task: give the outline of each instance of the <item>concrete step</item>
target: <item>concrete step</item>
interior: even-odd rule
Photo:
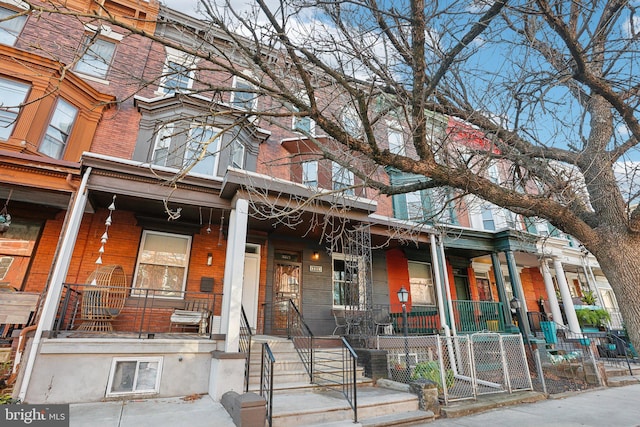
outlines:
[[[329,388],[318,388],[307,391],[303,391],[275,394],[273,400],[273,424],[282,427],[292,427],[318,425],[333,423],[349,422],[353,425],[353,411],[341,392]],[[385,422],[391,422],[393,415],[412,413],[418,412],[418,400],[415,395],[376,387],[358,387],[358,415],[359,421],[381,417],[391,417]],[[425,413],[427,420],[433,418],[433,414]],[[374,424],[370,425],[404,425],[402,424]]]
[[[365,419],[359,419],[359,423],[354,424],[353,420],[340,421],[317,424],[313,424],[306,427],[352,427],[356,426],[369,427],[393,427],[420,425],[433,421],[435,417],[431,411],[414,411],[397,414],[393,414]]]
[[[612,387],[618,387],[636,384],[640,383],[640,376],[633,376],[628,375],[624,376],[607,377],[607,386]]]

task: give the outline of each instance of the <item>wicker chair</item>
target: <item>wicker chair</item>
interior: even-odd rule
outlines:
[[[81,318],[82,322],[77,329],[88,331],[113,331],[112,321],[117,317],[124,306],[129,292],[125,273],[120,265],[106,265],[98,268],[88,277],[87,282],[82,295],[81,314]]]

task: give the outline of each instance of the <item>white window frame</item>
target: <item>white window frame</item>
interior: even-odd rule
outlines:
[[[413,221],[418,220],[424,220],[425,214],[423,204],[422,192],[419,190],[411,192],[405,194],[406,209],[407,215],[407,219]]]
[[[253,111],[257,110],[258,102],[258,96],[256,93],[246,92],[240,92],[232,91],[230,97],[230,104],[236,108],[243,110],[249,111]],[[245,79],[237,76],[233,76],[232,88],[239,88],[239,85],[245,85],[249,89],[255,89],[255,86]],[[253,98],[249,100],[243,100],[236,103],[236,97],[247,94]],[[246,108],[248,104],[249,108]]]
[[[233,168],[244,169],[245,165],[245,155],[246,149],[245,145],[238,140],[233,138],[230,149],[230,166]]]
[[[150,161],[150,163],[154,165],[168,167],[167,163],[170,157],[171,151],[171,144],[174,132],[174,123],[167,123],[159,127],[155,137],[155,141]],[[166,149],[167,153],[163,162],[158,162],[156,158],[157,157],[156,153],[160,150]]]
[[[156,394],[159,393],[161,376],[162,377],[163,357],[116,357],[112,359],[111,367],[105,396],[107,397],[129,395]],[[117,365],[122,362],[136,362],[136,367],[133,380],[132,378],[132,391],[112,391]],[[140,363],[153,363],[158,363],[155,381],[153,389],[137,389],[140,369]]]
[[[0,22],[0,44],[6,44],[4,45],[14,46],[18,38],[22,32],[27,22],[27,18],[26,14],[21,16],[17,17]],[[3,19],[18,13],[14,10],[0,6],[0,19]]]
[[[332,162],[332,190],[342,190],[344,189],[343,193],[347,195],[355,195],[354,189],[348,187],[353,187],[354,183],[354,175],[352,171],[343,166],[336,162]]]
[[[77,107],[70,102],[60,97],[56,101],[54,108],[41,142],[38,148],[38,152],[56,159],[62,159],[66,150],[80,111]],[[57,123],[53,123],[54,119],[60,115],[65,113],[61,107],[64,106],[74,110],[73,119],[67,129],[62,129]],[[49,150],[49,147],[58,148],[55,153]],[[57,138],[58,134],[64,138]]]
[[[308,187],[314,188],[318,188],[318,160],[311,160],[309,161],[302,162],[302,184]]]
[[[169,95],[178,92],[189,92],[193,86],[195,74],[196,58],[186,53],[170,47],[165,47],[166,51],[166,57],[163,69],[162,76],[158,90],[158,93],[162,95]],[[166,87],[167,82],[182,81],[185,77],[187,81],[186,87]],[[177,70],[170,64],[174,64],[177,66],[184,67],[185,71],[189,72],[185,74],[176,72]]]
[[[350,135],[355,138],[361,138],[363,130],[362,122],[355,108],[351,106],[346,106],[342,111],[340,117],[341,122],[343,126],[344,131]]]
[[[24,95],[21,100],[16,99],[8,102],[10,104],[17,104],[15,105],[8,105],[6,106],[0,105],[0,125],[4,126],[4,121],[8,124],[1,130],[7,132],[6,139],[0,136],[0,140],[9,140],[12,134],[19,115],[21,110],[21,106],[27,98],[31,89],[31,85],[11,79],[0,77],[0,82],[6,82],[5,88],[9,88],[18,89],[14,91],[16,95],[20,95],[22,90],[24,90]],[[0,103],[4,102],[3,101],[2,95],[0,95]],[[8,92],[2,91],[6,94]]]
[[[488,231],[494,231],[498,230],[495,212],[492,206],[487,203],[485,203],[480,206],[480,212],[482,223],[482,229]],[[485,224],[489,222],[493,223],[493,228],[487,228]]]
[[[331,266],[331,292],[332,306],[336,308],[341,308],[354,307],[355,304],[350,305],[336,304],[335,297],[335,288],[336,282],[347,283],[354,283],[350,280],[342,279],[336,279],[334,267],[335,263],[335,260],[342,260],[345,264],[345,275],[347,270],[347,262],[353,261],[357,262],[358,268],[357,281],[358,279],[358,308],[364,308],[366,288],[365,290],[364,269],[364,260],[360,257],[355,258],[342,253],[336,252],[332,253]]]
[[[293,115],[292,118],[292,130],[299,133],[306,134],[313,136],[315,135],[315,129],[316,125],[315,121],[308,116],[297,116]],[[307,94],[299,94],[299,97],[308,103],[310,103]],[[299,124],[303,122],[308,122],[308,132],[303,125],[303,127],[299,127]],[[293,105],[292,109],[296,112],[299,112],[299,109]]]
[[[404,156],[406,153],[405,146],[404,133],[400,125],[396,122],[389,122],[387,130],[388,143],[389,151],[393,154],[395,154]]]
[[[200,124],[192,124],[185,142],[184,151],[182,162],[183,167],[189,166],[191,158],[187,158],[187,152],[194,153],[198,151],[202,154],[201,147],[196,151],[193,147],[198,146],[205,141],[197,141],[193,137],[194,132],[199,129],[205,129],[215,135],[209,143],[206,148],[207,155],[213,157],[212,172],[202,172],[197,170],[199,162],[188,172],[208,176],[218,176],[218,171],[221,146],[221,129],[212,126]]]
[[[153,293],[156,298],[179,299],[183,299],[186,287],[189,265],[191,254],[192,238],[190,235],[162,232],[151,230],[143,230],[142,239],[141,237],[136,263],[131,296],[145,296],[139,289],[155,289]],[[183,265],[176,264],[148,263],[146,264],[158,265],[167,267],[172,266],[184,267],[184,273],[180,289],[170,290],[172,289],[164,290],[160,287],[140,286],[138,284],[140,272],[140,267],[145,245],[146,239],[150,235],[163,236],[168,237],[186,239],[186,247],[185,260]],[[179,295],[170,295],[176,293]]]
[[[84,44],[90,42],[94,35],[85,33],[81,46],[84,52],[75,65],[74,70],[76,73],[103,81],[106,81],[114,59],[118,43],[112,37],[103,37],[101,31],[100,36],[96,37],[94,41],[91,42],[91,46],[88,47]],[[111,44],[113,48],[109,59],[99,56],[90,59],[92,46],[100,42]],[[104,63],[104,70],[102,66],[95,66],[92,62],[97,61]]]

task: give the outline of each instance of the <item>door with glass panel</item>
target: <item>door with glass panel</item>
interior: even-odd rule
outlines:
[[[279,252],[275,257],[273,293],[272,326],[272,334],[283,335],[287,333],[287,319],[290,299],[301,312],[302,308],[300,303],[301,267],[298,254]]]

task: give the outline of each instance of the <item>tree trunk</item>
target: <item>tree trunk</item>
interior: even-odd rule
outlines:
[[[601,243],[596,246],[593,250],[602,270],[614,291],[620,310],[622,314],[628,335],[636,350],[640,350],[640,239],[619,233],[612,233],[608,232]]]

